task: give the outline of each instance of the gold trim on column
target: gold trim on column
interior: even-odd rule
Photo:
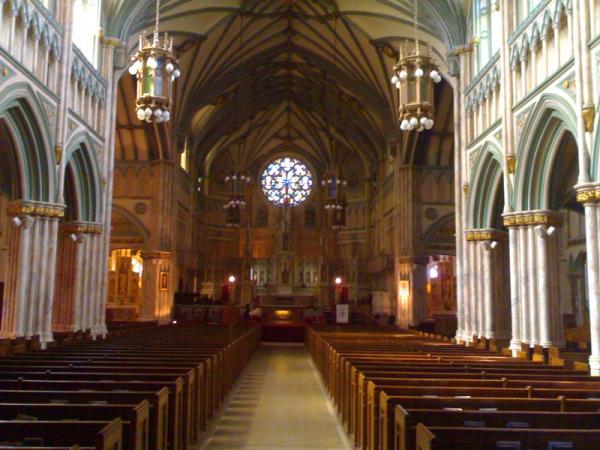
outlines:
[[[64,147],[56,145],[58,146],[55,146],[55,156],[56,162],[58,165],[61,161],[61,160],[63,153],[63,148]]]
[[[467,53],[471,53],[473,49],[471,45],[469,44],[467,45],[463,45],[452,48],[450,53],[456,56]]]
[[[77,222],[66,222],[61,225],[61,231],[68,234],[101,234],[103,230],[103,225],[99,223],[85,222]]]
[[[507,227],[521,227],[537,225],[548,225],[561,226],[563,223],[563,216],[559,213],[551,211],[527,211],[523,212],[506,214],[503,218],[503,224]]]
[[[506,239],[506,233],[500,230],[490,229],[482,229],[478,230],[471,230],[465,231],[465,237],[467,241],[488,241],[490,240],[501,241]]]
[[[465,195],[468,195],[469,189],[469,185],[468,183],[464,183],[463,186],[463,191]]]
[[[507,172],[511,175],[515,173],[516,163],[516,159],[514,154],[509,154],[507,155],[506,156],[506,164]]]
[[[589,133],[593,132],[594,128],[595,110],[594,106],[586,106],[582,108],[582,112],[581,113],[583,117],[585,127],[585,131]]]
[[[99,38],[100,39],[100,43],[107,46],[111,46],[115,48],[120,48],[122,45],[122,41],[117,38],[106,36],[101,30]]]
[[[11,217],[14,216],[20,216],[25,215],[41,217],[56,218],[60,218],[64,217],[65,206],[62,205],[39,202],[25,201],[19,200],[8,204],[7,209],[7,215]]]
[[[579,203],[600,203],[600,186],[596,187],[586,188],[578,191],[577,192],[576,198]]]

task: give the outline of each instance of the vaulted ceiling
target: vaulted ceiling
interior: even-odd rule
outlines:
[[[394,50],[402,39],[414,39],[415,33],[412,23],[414,5],[412,0],[163,0],[161,4],[161,29],[175,36],[182,66],[182,76],[177,82],[173,131],[176,136],[188,137],[201,168],[208,168],[215,155],[224,150],[231,153],[235,164],[241,169],[253,167],[280,152],[295,153],[309,160],[314,167],[326,169],[340,163],[350,154],[358,154],[368,172],[386,153],[390,140],[401,139],[397,124],[397,101],[395,91],[389,82],[390,71],[395,59]],[[446,73],[448,48],[465,43],[465,2],[457,0],[417,0],[419,4],[419,38],[430,42],[438,64]],[[108,0],[106,33],[130,42],[130,52],[135,48],[136,33],[153,28],[154,0]],[[122,100],[119,108],[121,135],[156,136],[136,123],[133,114],[127,116]],[[446,103],[437,122],[447,122],[452,112]],[[126,73],[121,83],[121,97],[132,89]],[[447,124],[443,123],[430,133],[449,133]],[[437,90],[452,89],[447,85]]]

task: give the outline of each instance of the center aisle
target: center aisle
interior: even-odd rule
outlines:
[[[210,436],[200,448],[204,450],[228,449],[271,450],[277,449],[332,450],[348,450],[352,448],[339,423],[311,363],[310,358],[304,346],[296,344],[262,344],[245,371],[222,416],[218,419]]]

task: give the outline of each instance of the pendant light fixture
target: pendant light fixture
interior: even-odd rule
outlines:
[[[394,73],[391,79],[392,84],[399,90],[399,114],[400,130],[405,131],[432,129],[434,123],[434,83],[439,83],[442,79],[432,58],[430,46],[421,45],[418,38],[418,0],[415,0],[414,5],[414,42],[406,41],[401,44],[399,51],[399,59],[393,69]]]
[[[143,121],[160,123],[169,121],[171,117],[171,108],[173,84],[180,75],[179,64],[173,53],[173,40],[166,32],[162,43],[159,34],[159,22],[160,0],[157,0],[155,25],[152,42],[147,40],[144,33],[140,34],[138,52],[130,58],[132,63],[129,69],[129,74],[136,76],[137,84],[136,114],[139,120]]]

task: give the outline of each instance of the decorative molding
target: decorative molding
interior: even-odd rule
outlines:
[[[75,221],[71,222],[65,222],[61,224],[61,231],[67,234],[93,234],[98,235],[102,233],[103,229],[103,224],[90,222],[80,222]]]
[[[117,38],[113,37],[106,36],[103,31],[100,31],[99,37],[100,43],[106,46],[114,47],[116,50],[116,48],[120,48],[123,44],[121,40]]]
[[[590,203],[600,203],[600,186],[594,186],[592,187],[587,187],[577,190],[576,198],[578,202],[583,204]]]
[[[56,163],[59,164],[60,164],[64,150],[62,146],[57,145],[56,147],[55,145],[55,155]]]
[[[594,106],[584,106],[581,113],[584,121],[585,129],[586,132],[591,133],[594,131],[595,107]]]
[[[18,200],[19,201],[12,202],[7,205],[7,214],[9,217],[20,216],[32,216],[52,218],[60,218],[64,217],[65,205],[54,204],[42,202]]]
[[[466,241],[490,241],[494,240],[497,241],[501,241],[506,240],[506,232],[500,230],[492,229],[480,229],[478,230],[469,230],[465,231],[465,237]]]
[[[511,213],[503,215],[503,225],[507,227],[524,227],[536,225],[547,225],[562,226],[564,219],[562,214],[553,211],[539,210],[534,211],[527,211],[515,213]]]
[[[516,165],[516,159],[514,154],[510,154],[506,155],[506,166],[508,174],[512,174],[511,175],[515,173]]]

